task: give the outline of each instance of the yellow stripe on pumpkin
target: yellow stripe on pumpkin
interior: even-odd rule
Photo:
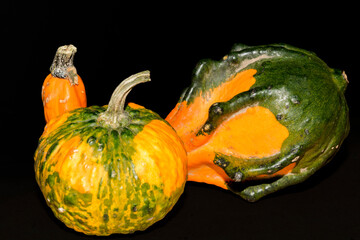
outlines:
[[[135,136],[133,142],[137,152],[133,155],[132,160],[135,166],[135,170],[140,180],[144,183],[154,184],[160,186],[162,183],[165,196],[170,196],[176,190],[186,181],[187,165],[187,158],[186,153],[181,143],[181,141],[173,129],[163,121],[157,120],[153,120],[143,128],[143,130]],[[149,144],[149,140],[151,140],[151,144]]]
[[[67,151],[58,151],[56,155],[53,159],[57,159],[54,171],[59,173],[60,178],[64,181],[68,183],[69,186],[80,193],[97,193],[99,183],[100,179],[107,176],[106,172],[102,165],[96,162],[93,155],[93,148],[86,143],[82,143],[79,135],[68,140],[62,144],[61,148]]]
[[[135,103],[129,102],[128,105],[130,107],[133,109],[144,109],[144,107]]]

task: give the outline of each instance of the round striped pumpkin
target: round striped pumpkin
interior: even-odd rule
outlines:
[[[36,179],[48,205],[56,216],[69,227],[86,234],[95,235],[108,235],[114,233],[131,233],[137,230],[143,230],[164,217],[173,207],[183,192],[187,174],[187,157],[182,142],[170,125],[155,113],[136,104],[130,102],[124,110],[125,97],[134,85],[149,80],[149,72],[145,71],[130,77],[122,82],[115,91],[108,106],[101,107],[95,106],[77,109],[66,113],[48,123],[42,136],[35,154],[35,167]]]

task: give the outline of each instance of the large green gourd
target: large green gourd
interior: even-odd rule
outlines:
[[[233,50],[220,61],[204,60],[199,63],[194,71],[192,83],[183,93],[178,103],[166,119],[175,129],[183,141],[188,152],[189,180],[213,184],[230,190],[250,201],[255,201],[266,195],[305,180],[330,160],[338,150],[349,131],[348,109],[344,95],[345,90],[348,83],[345,73],[328,67],[321,59],[311,52],[288,45],[278,44],[253,47],[240,44],[233,46]]]

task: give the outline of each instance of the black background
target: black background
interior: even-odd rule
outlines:
[[[340,2],[315,5],[306,3],[277,6],[258,2],[252,4],[240,2],[234,3],[217,2],[201,5],[179,3],[147,4],[136,2],[131,5],[107,5],[103,2],[91,1],[83,5],[63,2],[53,3],[19,3],[14,1],[5,3],[1,10],[1,38],[4,42],[1,47],[2,58],[6,61],[1,66],[1,118],[2,136],[0,172],[1,195],[0,200],[0,239],[208,239],[360,239],[360,210],[359,119],[357,98],[359,86],[359,42],[356,6]],[[184,193],[172,211],[162,220],[145,231],[129,235],[116,234],[105,238],[85,235],[67,228],[55,217],[47,206],[35,181],[33,169],[33,154],[45,124],[41,99],[41,88],[58,46],[72,43],[78,48],[74,63],[85,84],[89,105],[106,105],[114,89],[122,80],[132,74],[147,69],[151,71],[152,82],[137,86],[128,97],[128,101],[135,102],[158,113],[164,118],[175,105],[183,89],[190,84],[192,71],[198,61],[205,58],[220,59],[228,52],[234,43],[253,45],[276,43],[286,43],[315,52],[331,67],[345,70],[350,82],[346,94],[350,111],[351,129],[350,134],[333,160],[304,183],[286,189],[254,203],[248,203],[232,193],[209,185],[188,182]]]

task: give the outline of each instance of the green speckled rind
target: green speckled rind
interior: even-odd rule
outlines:
[[[137,148],[133,143],[134,137],[149,123],[153,120],[162,120],[155,112],[142,108],[134,109],[128,106],[125,111],[131,119],[129,125],[115,130],[103,126],[97,122],[98,115],[105,111],[106,107],[93,106],[72,111],[65,122],[46,137],[40,139],[38,148],[35,154],[35,167],[36,179],[42,191],[47,203],[57,218],[63,222],[69,227],[86,234],[95,235],[109,235],[113,233],[131,233],[138,230],[143,230],[160,220],[169,212],[183,192],[184,184],[169,196],[165,196],[162,184],[154,184],[141,181],[137,175],[132,157]],[[95,165],[94,170],[100,171],[99,174],[90,175],[94,178],[101,176],[100,181],[88,179],[84,180],[95,184],[88,192],[82,193],[72,188],[69,181],[61,178],[55,168],[60,160],[65,158],[64,155],[71,152],[71,148],[67,149],[61,148],[65,143],[79,136],[80,142],[73,145],[75,152],[78,146],[81,161]],[[80,145],[90,149],[92,153],[82,152]],[[91,161],[85,160],[91,157]],[[105,172],[102,176],[101,171]]]
[[[264,196],[287,186],[303,181],[330,160],[337,151],[349,132],[349,126],[348,109],[344,95],[345,90],[348,83],[345,74],[340,71],[330,68],[319,58],[314,53],[284,44],[277,44],[251,47],[241,44],[234,46],[231,52],[221,61],[204,60],[199,63],[194,72],[192,84],[183,93],[180,102],[186,101],[190,105],[194,99],[201,94],[205,94],[230,79],[236,74],[247,69],[256,69],[255,84],[247,91],[237,95],[227,102],[215,103],[209,110],[209,118],[197,134],[209,134],[217,128],[226,119],[247,107],[260,106],[267,108],[274,114],[279,122],[289,130],[289,136],[284,142],[278,155],[262,159],[241,159],[216,153],[214,163],[223,168],[227,175],[234,180],[228,183],[228,188],[249,201],[255,201]],[[249,181],[260,175],[274,173],[294,162],[297,164],[291,173],[284,177],[271,183],[249,186]],[[241,185],[246,186],[244,190]]]

